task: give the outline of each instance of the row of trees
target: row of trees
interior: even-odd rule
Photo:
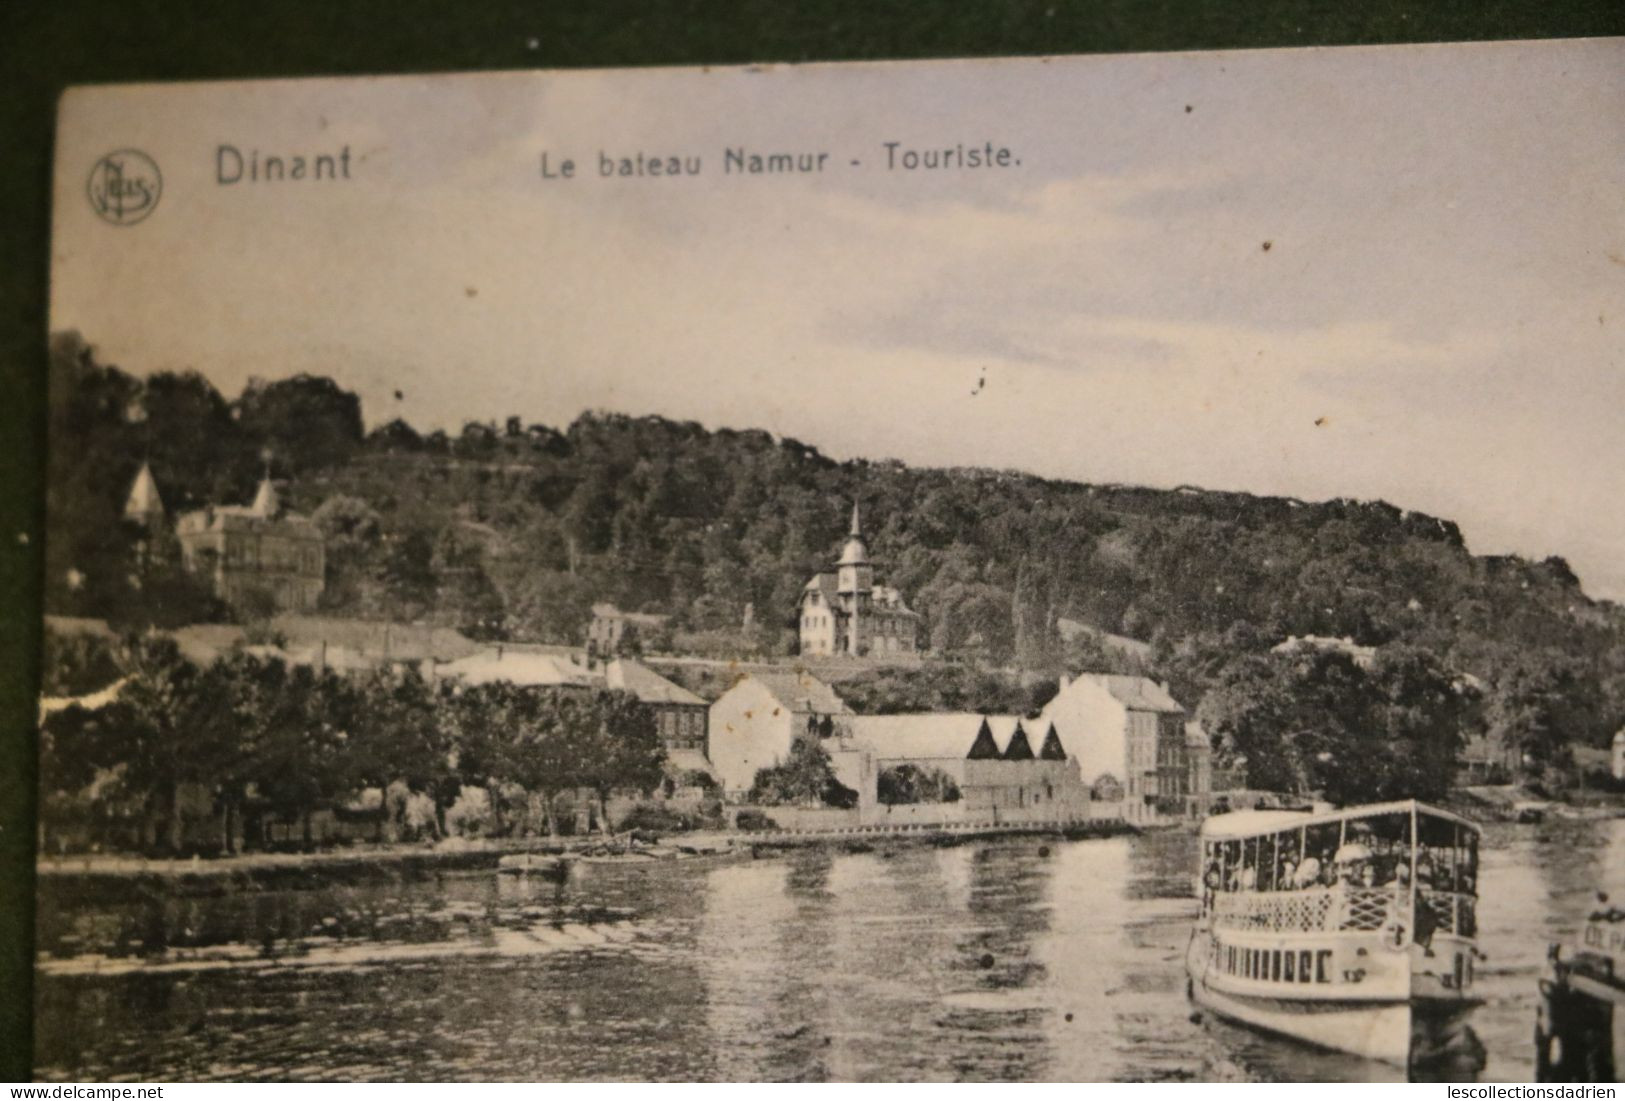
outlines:
[[[221,847],[231,849],[239,833],[252,845],[260,831],[241,828],[245,818],[308,823],[313,812],[352,801],[365,789],[404,791],[432,799],[441,833],[446,813],[466,786],[486,789],[498,832],[527,827],[525,807],[539,806],[549,833],[558,827],[552,816],[557,794],[582,788],[592,792],[607,823],[607,796],[617,790],[651,791],[663,780],[663,752],[651,713],[626,692],[544,693],[501,683],[467,686],[454,682],[430,683],[411,668],[348,676],[236,651],[202,667],[187,660],[168,638],[131,638],[115,659],[123,678],[112,701],[95,708],[73,705],[51,714],[41,726],[40,770],[45,828],[91,798],[104,813],[116,807],[136,808],[147,843],[179,851],[184,845],[182,803],[188,789],[207,793],[219,818]],[[398,826],[404,801],[384,799],[387,832]]]
[[[1342,650],[1310,650],[1247,657],[1226,667],[1198,710],[1222,760],[1245,757],[1250,787],[1305,795],[1316,794],[1342,804],[1414,797],[1439,799],[1452,786],[1466,736],[1482,728],[1482,704],[1476,688],[1446,670],[1432,654],[1413,648],[1391,647],[1382,649],[1368,668]]]
[[[67,333],[53,343],[47,607],[54,612],[138,620],[183,608],[208,616],[206,593],[187,600],[186,578],[130,566],[138,533],[117,523],[118,509],[143,453],[149,457],[171,509],[246,497],[269,448],[293,508],[312,514],[328,538],[328,612],[449,624],[485,636],[579,643],[593,601],[670,614],[677,644],[715,654],[789,652],[801,584],[839,545],[851,499],[859,498],[882,573],[925,616],[926,642],[958,672],[881,675],[850,685],[854,706],[871,712],[949,707],[1017,712],[1038,701],[1015,680],[975,671],[1015,667],[1047,676],[1089,669],[1140,672],[1165,680],[1188,706],[1249,677],[1287,635],[1348,636],[1363,644],[1419,648],[1484,686],[1484,725],[1529,751],[1532,770],[1560,769],[1567,745],[1603,745],[1625,720],[1625,611],[1587,597],[1564,561],[1471,556],[1454,525],[1378,502],[1308,503],[1230,493],[1075,484],[986,469],[918,470],[893,462],[835,462],[806,445],[759,431],[712,430],[658,418],[587,413],[563,430],[521,422],[467,425],[461,434],[422,433],[397,420],[364,432],[357,398],[317,375],[254,384],[229,400],[195,374],[135,378],[99,362],[83,341]],[[1149,653],[1115,652],[1088,638],[1061,639],[1062,617],[1150,643]]]

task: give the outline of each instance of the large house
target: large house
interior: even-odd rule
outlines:
[[[777,673],[753,672],[744,675],[709,707],[707,754],[727,796],[741,799],[753,786],[758,771],[784,762],[797,736],[830,737],[838,724],[853,716],[851,710],[830,685],[803,671]],[[843,775],[843,782],[853,786]]]
[[[1211,749],[1205,731],[1187,721],[1186,711],[1159,684],[1144,677],[1085,673],[1073,679],[1062,678],[1059,692],[1042,710],[1040,719],[1053,724],[1096,801],[1122,803],[1124,819],[1142,821],[1161,816],[1206,814],[1211,790]]]
[[[318,527],[308,518],[285,511],[267,472],[249,506],[209,506],[180,515],[175,530],[185,568],[208,581],[216,595],[230,605],[240,607],[258,595],[266,599],[277,612],[300,612],[315,609],[325,586],[325,541]],[[144,463],[126,500],[125,517],[151,525],[163,516],[163,504],[150,470]]]
[[[875,583],[875,572],[861,528],[858,506],[854,503],[850,531],[835,567],[820,571],[804,585],[799,610],[800,653],[805,656],[883,657],[889,655],[916,655],[921,616],[907,607],[897,589]]]

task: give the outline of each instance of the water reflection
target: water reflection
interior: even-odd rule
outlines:
[[[1192,1014],[1181,961],[1196,903],[1191,896],[1192,837],[1169,833],[1079,844],[1019,838],[952,848],[913,847],[857,853],[806,851],[733,864],[580,865],[567,882],[488,875],[179,900],[139,896],[116,905],[42,895],[36,1014],[40,1075],[53,1078],[719,1079],[732,1080],[1325,1080],[1394,1078],[1390,1068],[1293,1044]],[[1529,1080],[1535,980],[1547,940],[1577,930],[1597,888],[1625,893],[1625,822],[1493,828],[1487,832],[1482,877],[1482,1006],[1473,1023],[1491,1053],[1486,1080]]]

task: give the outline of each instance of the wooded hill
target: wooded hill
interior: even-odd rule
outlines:
[[[881,577],[923,614],[931,648],[945,657],[1043,670],[1121,660],[1061,642],[1055,625],[1061,616],[1153,643],[1151,665],[1193,703],[1233,656],[1262,651],[1290,635],[1347,636],[1363,644],[1405,643],[1428,650],[1445,666],[1495,684],[1514,669],[1550,673],[1588,695],[1571,736],[1597,745],[1625,719],[1625,614],[1618,605],[1588,598],[1565,561],[1471,556],[1455,524],[1378,502],[1308,502],[1235,493],[1077,483],[980,468],[916,469],[895,461],[835,461],[795,439],[654,418],[590,412],[563,429],[511,419],[423,435],[398,419],[366,430],[358,397],[313,374],[253,385],[229,400],[199,374],[158,374],[142,380],[102,363],[76,333],[53,338],[46,597],[49,611],[133,622],[225,614],[179,577],[155,575],[133,588],[130,563],[137,531],[119,520],[125,492],[146,457],[171,513],[209,503],[247,503],[268,454],[287,507],[313,515],[329,538],[326,609],[330,614],[440,622],[486,637],[579,643],[594,601],[673,614],[676,631],[704,644],[767,654],[792,652],[797,598],[804,581],[835,554],[856,499]]]

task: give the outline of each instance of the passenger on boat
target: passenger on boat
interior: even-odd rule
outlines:
[[[1321,862],[1314,855],[1307,856],[1294,870],[1291,880],[1292,886],[1297,889],[1307,888],[1315,885],[1319,879],[1322,871]]]

